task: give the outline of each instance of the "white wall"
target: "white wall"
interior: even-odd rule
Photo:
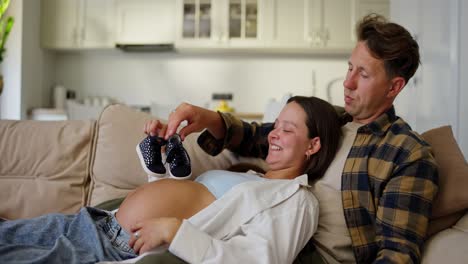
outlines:
[[[34,0],[25,0],[23,7],[23,20],[22,72],[22,84],[23,92],[21,98],[21,115],[23,119],[27,117],[27,112],[32,108],[41,107],[50,103],[50,83],[55,79],[54,55],[41,49],[40,44],[40,1]]]
[[[5,86],[3,94],[0,97],[0,119],[23,119],[27,118],[27,112],[34,107],[42,107],[50,104],[50,83],[55,79],[54,66],[53,62],[54,58],[53,54],[43,51],[40,47],[40,1],[34,0],[16,0],[11,2],[7,14],[14,17],[15,23],[8,39],[6,46],[6,55],[1,67],[1,71],[4,77]]]
[[[464,114],[468,106],[467,97],[466,77],[468,73],[466,65],[466,52],[463,48],[467,41],[467,33],[466,18],[468,14],[465,1],[455,0],[442,1],[434,0],[415,0],[411,1],[399,0],[391,0],[391,16],[392,20],[407,27],[418,40],[420,47],[422,65],[411,82],[402,92],[396,102],[397,112],[408,121],[416,131],[423,132],[431,128],[446,125],[452,126],[453,132],[465,155],[468,156],[468,116]],[[460,8],[462,3],[465,8]]]
[[[177,104],[183,101],[188,101],[194,104],[205,106],[211,101],[211,93],[216,92],[232,92],[234,96],[232,104],[239,112],[262,112],[269,98],[273,97],[279,99],[286,93],[312,95],[315,87],[316,95],[325,98],[326,94],[324,90],[329,80],[345,75],[347,67],[347,57],[333,58],[291,56],[255,55],[237,55],[233,54],[215,55],[202,55],[171,53],[127,53],[116,50],[114,51],[91,51],[59,54],[57,62],[57,81],[62,84],[68,89],[76,90],[80,98],[88,96],[111,96],[128,104],[147,105],[153,102],[164,104]]]
[[[458,114],[459,126],[459,138],[458,142],[463,150],[464,150],[465,158],[468,158],[468,52],[466,48],[468,45],[468,26],[468,1],[460,1],[460,5],[459,9],[460,13],[460,20],[459,24],[463,27],[459,29],[460,35],[459,61],[460,63],[460,79],[459,84],[460,90],[460,94],[459,98],[460,106]]]

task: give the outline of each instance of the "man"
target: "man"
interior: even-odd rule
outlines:
[[[316,195],[320,203],[327,201],[326,207],[320,208],[319,228],[312,241],[323,259],[328,262],[389,263],[419,263],[421,256],[421,246],[425,239],[432,203],[437,191],[437,168],[429,146],[400,118],[396,116],[393,104],[396,97],[415,73],[420,63],[418,45],[407,30],[399,25],[385,21],[383,17],[376,15],[368,15],[357,26],[358,41],[350,57],[348,70],[344,84],[345,105],[343,119],[349,122],[343,126],[344,139],[334,161],[322,179],[313,183]],[[227,148],[242,155],[265,157],[268,147],[266,136],[273,126],[269,124],[258,125],[245,123],[227,114],[218,113],[187,104],[182,104],[170,116],[167,126],[154,122],[150,131],[158,126],[167,137],[175,133],[176,129],[184,119],[189,123],[179,132],[183,138],[190,133],[208,128],[198,139],[199,144],[210,154],[215,155]]]

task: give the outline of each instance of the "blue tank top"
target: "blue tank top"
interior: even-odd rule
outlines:
[[[233,172],[222,170],[211,170],[202,174],[194,180],[202,184],[218,199],[235,186],[241,183],[249,181],[256,181],[267,180],[254,173],[243,173]]]

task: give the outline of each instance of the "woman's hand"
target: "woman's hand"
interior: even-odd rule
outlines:
[[[171,217],[172,218],[167,217],[163,218],[159,218],[153,219],[138,223],[131,228],[132,235],[129,241],[130,248],[131,246],[136,254],[141,254],[146,252],[161,245],[171,243],[175,235],[179,229],[182,222],[180,219]]]

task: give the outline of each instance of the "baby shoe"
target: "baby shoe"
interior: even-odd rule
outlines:
[[[161,151],[161,147],[166,144],[166,140],[160,137],[154,136],[149,136],[144,139],[136,146],[136,150],[142,166],[146,173],[150,176],[158,177],[160,178],[166,176],[166,169],[162,161]]]
[[[191,174],[191,167],[190,158],[187,152],[184,148],[182,144],[182,140],[178,134],[175,134],[169,138],[166,147],[166,163],[168,166],[169,172],[172,178],[179,179],[186,179],[190,178]]]

